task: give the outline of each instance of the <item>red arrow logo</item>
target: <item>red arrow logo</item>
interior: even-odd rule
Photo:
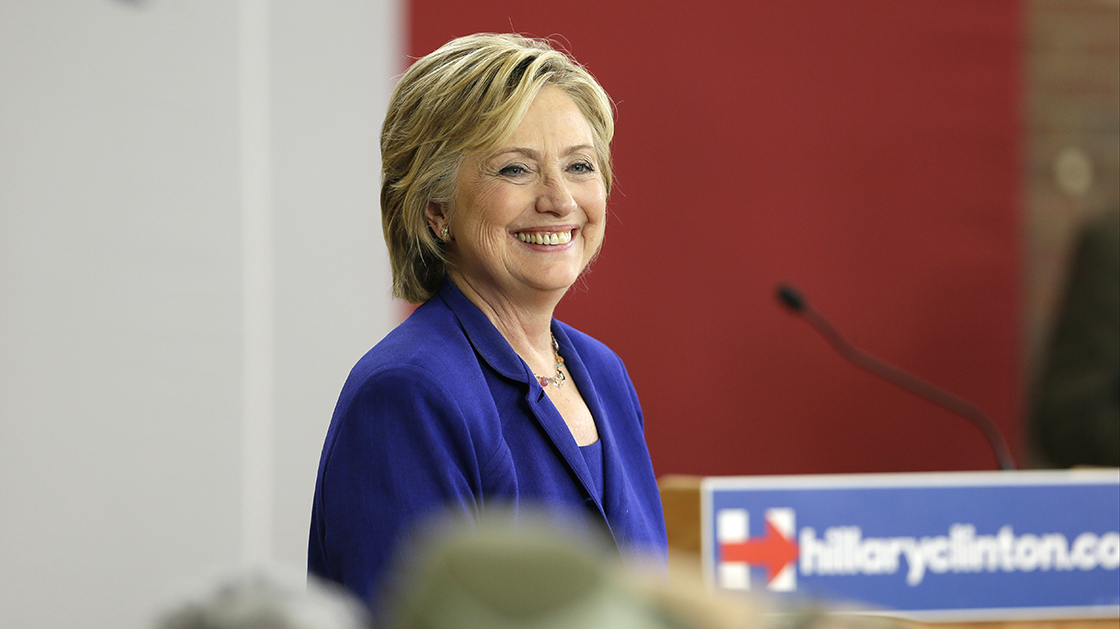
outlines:
[[[799,556],[799,547],[774,527],[769,520],[766,520],[766,533],[764,537],[747,539],[744,543],[725,543],[720,546],[721,558],[723,562],[739,562],[757,565],[766,565],[768,572],[768,583],[790,563]]]

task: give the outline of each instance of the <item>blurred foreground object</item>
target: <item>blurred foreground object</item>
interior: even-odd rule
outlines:
[[[1032,426],[1033,447],[1046,465],[1068,467],[1077,465],[1120,466],[1120,212],[1113,211],[1091,220],[1084,227],[1071,264],[1065,295],[1054,329],[1044,372],[1034,391]]]
[[[624,567],[610,547],[604,544],[587,528],[558,529],[540,520],[488,520],[477,527],[443,527],[427,538],[403,565],[394,595],[390,597],[388,625],[391,629],[514,628],[609,627],[613,629],[731,629],[760,627],[764,624],[752,600],[710,591],[700,582],[699,571],[677,571],[667,574],[662,566],[652,566],[647,570]]]
[[[372,626],[364,606],[344,590],[313,577],[305,580],[302,573],[282,574],[274,572],[259,571],[224,581],[203,597],[185,602],[158,620],[156,629],[366,629]]]

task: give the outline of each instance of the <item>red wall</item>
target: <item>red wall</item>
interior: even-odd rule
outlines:
[[[535,36],[557,36],[596,75],[618,104],[618,129],[614,146],[617,186],[610,203],[612,218],[602,256],[563,303],[557,316],[610,344],[626,361],[644,406],[648,440],[658,473],[735,474],[993,469],[995,462],[978,431],[963,420],[846,364],[804,323],[780,309],[772,297],[775,283],[792,280],[857,346],[956,392],[988,412],[1020,452],[1020,312],[1019,169],[1022,9],[1018,1],[877,0],[826,2],[796,0],[560,3],[412,0],[410,18],[410,55],[423,55],[453,37],[477,31],[516,31]]]

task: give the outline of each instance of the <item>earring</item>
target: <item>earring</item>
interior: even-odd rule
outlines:
[[[441,240],[445,242],[449,241],[449,229],[446,224],[442,226],[440,234],[441,234]]]

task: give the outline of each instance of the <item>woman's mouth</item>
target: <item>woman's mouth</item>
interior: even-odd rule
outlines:
[[[559,232],[519,232],[515,234],[516,238],[521,241],[529,244],[546,245],[561,245],[569,243],[572,238],[572,231],[561,231]]]

